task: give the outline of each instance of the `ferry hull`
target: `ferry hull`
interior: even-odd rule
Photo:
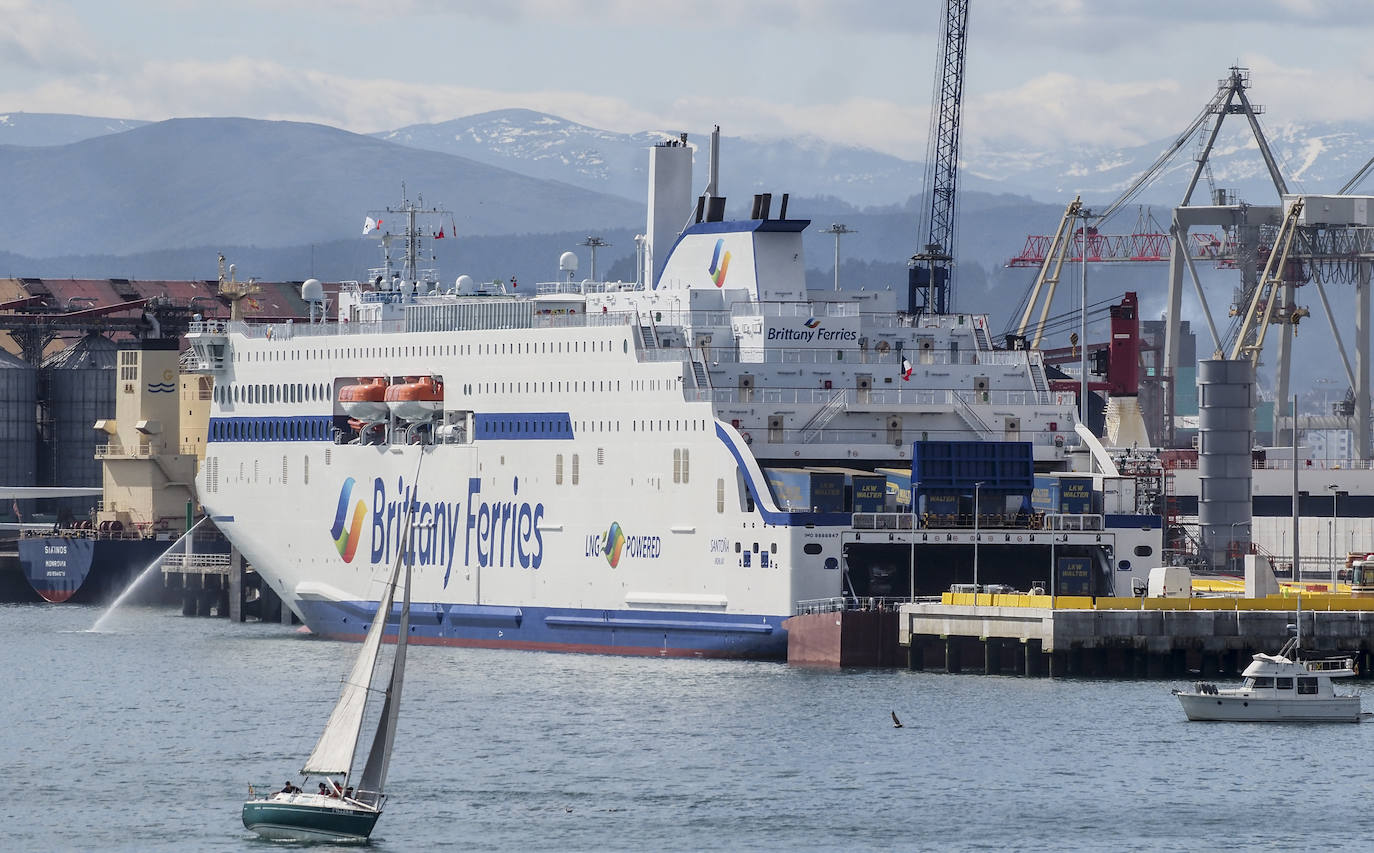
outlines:
[[[670,657],[702,657],[777,660],[786,659],[787,635],[780,616],[715,613],[488,606],[457,604],[413,603],[410,642],[431,645]],[[299,600],[294,603],[306,623],[314,632],[333,639],[362,640],[376,603]]]
[[[1272,699],[1205,694],[1179,693],[1178,697],[1189,721],[1284,722],[1359,722],[1361,718],[1361,699],[1357,696],[1303,699]]]

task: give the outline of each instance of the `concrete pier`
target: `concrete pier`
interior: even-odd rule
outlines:
[[[292,623],[295,617],[275,593],[243,560],[236,548],[228,554],[194,554],[170,553],[165,556],[162,567],[165,586],[180,595],[182,615],[187,616],[216,616],[242,622],[252,619],[267,622]]]
[[[1001,596],[980,595],[978,604],[948,601],[974,598],[970,595],[949,595],[944,602],[900,605],[898,643],[905,648],[908,668],[942,668],[949,672],[978,671],[989,674],[1087,678],[1187,678],[1196,674],[1209,679],[1236,678],[1257,652],[1276,652],[1285,644],[1298,617],[1295,598],[1134,600],[1135,609],[1126,609],[1123,600],[1072,601],[1070,607],[1050,607],[1048,597],[1039,596],[1035,606],[1019,601],[1010,607],[990,603]],[[1314,596],[1301,610],[1301,649],[1310,656],[1345,655],[1356,657],[1365,673],[1374,658],[1374,601],[1336,596]]]

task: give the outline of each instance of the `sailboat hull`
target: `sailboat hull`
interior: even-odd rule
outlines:
[[[252,800],[244,804],[242,817],[245,827],[266,838],[277,840],[318,841],[322,840],[343,841],[359,841],[368,839],[380,815],[381,811],[346,804],[337,799],[310,795],[297,795],[280,799]]]

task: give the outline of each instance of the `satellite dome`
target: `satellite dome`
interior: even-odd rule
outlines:
[[[309,302],[323,302],[325,299],[323,288],[321,283],[318,279],[312,278],[305,281],[301,287],[301,296],[304,301]]]
[[[459,276],[455,281],[455,289],[460,294],[471,294],[473,291],[473,279],[468,275],[464,274]]]
[[[574,252],[565,252],[560,256],[559,265],[560,271],[567,272],[575,272],[578,268],[578,258]]]

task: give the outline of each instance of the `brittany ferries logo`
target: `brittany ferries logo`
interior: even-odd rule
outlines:
[[[331,534],[342,560],[351,563],[356,555],[365,529],[370,534],[369,560],[374,564],[389,564],[396,553],[407,549],[417,567],[433,566],[443,569],[446,588],[454,565],[493,568],[540,569],[543,558],[543,536],[539,526],[546,510],[539,500],[521,500],[519,479],[513,477],[508,494],[501,489],[489,498],[483,494],[481,478],[468,478],[466,501],[446,499],[444,494],[421,498],[413,484],[398,476],[392,491],[381,477],[372,478],[370,501],[355,497],[355,487],[366,489],[349,476],[342,485]],[[408,506],[413,513],[413,529],[407,542],[405,523]]]
[[[346,526],[345,520],[349,513],[349,506],[355,482],[354,478],[348,477],[342,485],[335,517],[331,533],[339,553],[345,562],[351,562],[355,556],[367,510],[365,502],[359,499],[352,508],[351,517]]]
[[[809,344],[813,343],[850,342],[858,340],[858,332],[851,328],[828,329],[822,325],[822,321],[815,317],[811,317],[802,323],[803,329],[768,326],[766,336],[768,341],[786,341]]]
[[[718,237],[708,271],[714,284],[719,288],[723,287],[726,277],[732,253],[723,250],[723,239]]]
[[[635,558],[657,559],[661,554],[661,536],[626,536],[618,522],[613,522],[606,532],[588,535],[585,550],[585,556],[604,556],[610,566],[616,568],[624,555]]]

